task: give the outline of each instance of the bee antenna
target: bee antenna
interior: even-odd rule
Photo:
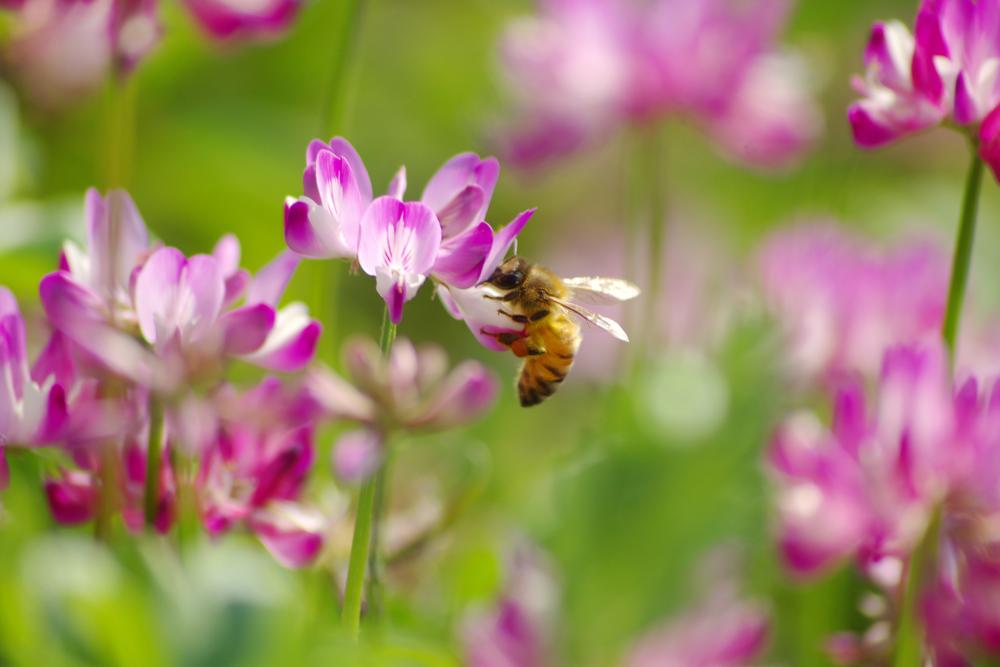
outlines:
[[[513,252],[516,257],[518,254],[518,240],[516,237],[513,241]]]

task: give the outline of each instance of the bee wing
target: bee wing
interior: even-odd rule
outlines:
[[[630,300],[640,295],[640,289],[634,284],[626,280],[603,277],[572,277],[574,278],[563,279],[563,283],[570,288],[577,300],[598,305],[607,304]]]
[[[620,340],[625,342],[629,342],[628,335],[620,325],[615,321],[602,315],[592,312],[581,306],[572,302],[551,298],[551,301],[568,310]]]

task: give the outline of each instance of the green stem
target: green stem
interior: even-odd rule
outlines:
[[[342,616],[343,624],[352,637],[356,638],[359,633],[365,568],[370,544],[376,480],[372,477],[363,484],[359,497],[352,541]]]
[[[942,335],[952,360],[955,355],[958,332],[968,279],[971,262],[983,170],[983,163],[973,145],[973,156],[967,178],[953,260],[946,312],[942,331]]]
[[[155,397],[150,396],[148,409],[149,417],[146,476],[144,494],[144,501],[145,523],[147,530],[151,530],[155,523],[159,507],[159,489],[160,468],[162,452],[163,426],[164,417],[162,404]]]
[[[384,483],[384,474],[385,466],[384,461],[379,470],[362,485],[357,506],[354,530],[352,541],[342,616],[343,625],[355,639],[360,631],[360,623],[366,564],[378,556],[374,553],[372,537],[373,531],[377,531],[378,519],[376,511],[376,498],[378,487]],[[384,313],[380,337],[380,350],[385,359],[389,356],[397,331],[396,325],[391,323],[387,308]],[[378,580],[371,582],[370,590],[374,592],[379,590]],[[368,601],[374,609],[380,609],[380,601]],[[378,567],[371,567],[371,576],[375,578]]]
[[[898,622],[893,667],[911,667],[923,664],[923,634],[918,617],[918,606],[920,593],[930,575],[937,556],[941,525],[941,510],[939,506],[934,511],[926,532],[911,556],[905,581]]]
[[[135,85],[125,73],[116,72],[111,75],[109,109],[107,116],[108,126],[105,138],[107,161],[105,166],[107,171],[107,184],[109,188],[125,188],[128,184],[128,178],[131,171],[134,148],[135,116]]]

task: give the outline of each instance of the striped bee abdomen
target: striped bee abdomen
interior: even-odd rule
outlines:
[[[542,354],[525,358],[518,380],[518,393],[521,405],[527,407],[539,404],[554,393],[570,371],[580,344],[579,327],[564,314],[552,318],[537,334],[542,342],[545,350]]]

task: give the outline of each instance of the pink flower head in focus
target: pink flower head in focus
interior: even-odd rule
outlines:
[[[1000,103],[1000,4],[995,0],[922,0],[913,33],[899,21],[876,23],[865,51],[866,77],[856,78],[854,85],[863,98],[851,106],[848,114],[857,144],[867,147],[880,146],[904,136],[948,121],[973,131]],[[994,132],[989,125],[983,125],[987,145]]]
[[[766,304],[783,331],[789,346],[787,356],[789,368],[800,377],[831,382],[858,374],[870,376],[877,374],[885,349],[892,344],[937,341],[944,313],[947,291],[949,263],[947,255],[930,242],[911,242],[886,250],[870,249],[863,240],[832,225],[806,225],[776,233],[766,240],[757,258]]]
[[[405,168],[400,169],[390,183],[385,196],[374,198],[371,181],[360,155],[345,139],[337,137],[327,143],[315,140],[309,145],[304,176],[304,195],[285,199],[285,238],[289,249],[304,257],[320,259],[345,259],[357,261],[363,271],[376,278],[376,289],[385,301],[394,324],[401,320],[404,303],[412,299],[429,276],[448,289],[462,290],[474,287],[498,265],[534,211],[523,212],[510,224],[496,231],[485,219],[499,173],[498,160],[464,152],[452,158],[431,177],[419,201],[403,201],[407,185]]]
[[[775,38],[787,13],[786,1],[756,0],[745,4],[731,0],[656,0],[647,4],[621,0],[542,0],[539,16],[514,21],[503,38],[501,50],[510,87],[516,93],[522,119],[507,141],[510,157],[519,163],[536,163],[553,156],[570,152],[625,123],[641,124],[671,114],[689,115],[705,128],[725,152],[748,164],[766,167],[783,166],[806,149],[820,129],[821,118],[789,56],[774,51]]]
[[[257,0],[250,2],[246,0],[186,0],[185,4],[197,22],[212,38],[223,41],[272,39],[279,37],[288,30],[295,19],[301,6],[300,0]]]

